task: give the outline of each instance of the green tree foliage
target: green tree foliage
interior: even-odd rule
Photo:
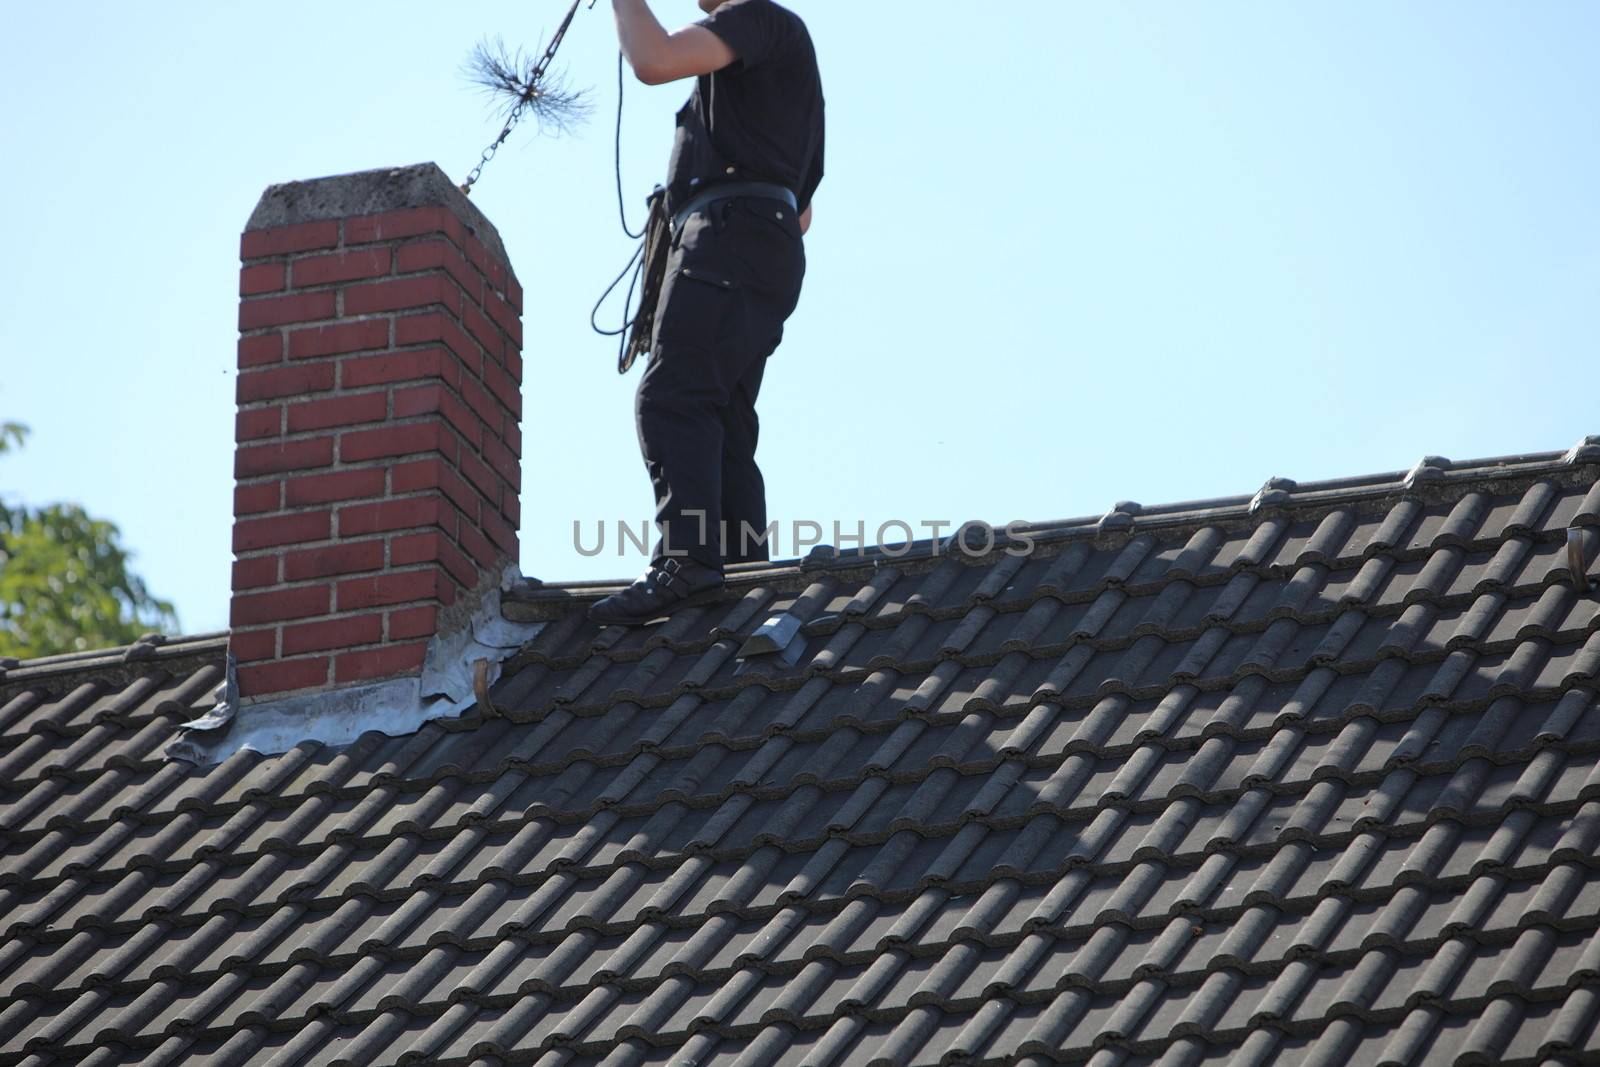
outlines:
[[[120,543],[120,533],[113,523],[92,517],[77,505],[64,504],[30,507],[0,501],[0,656],[24,658],[129,644],[148,631],[176,632],[177,620],[172,604],[152,596],[140,578],[128,571],[128,554]],[[20,447],[28,430],[18,423],[0,422],[0,454]]]

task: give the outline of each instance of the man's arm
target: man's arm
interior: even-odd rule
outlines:
[[[656,18],[645,0],[613,0],[619,39],[623,53],[640,81],[652,85],[717,71],[736,61],[738,56],[721,38],[704,27],[693,25],[669,34]]]
[[[812,219],[812,215],[814,204],[808,204],[806,208],[800,215],[798,219],[802,235],[808,232]]]

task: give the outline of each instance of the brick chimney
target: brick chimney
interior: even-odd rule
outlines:
[[[231,638],[242,702],[419,674],[430,639],[460,625],[518,555],[520,473],[521,293],[496,230],[432,163],[271,186],[263,194],[242,235],[238,362]]]

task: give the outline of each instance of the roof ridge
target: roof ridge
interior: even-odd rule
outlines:
[[[1256,492],[1148,505],[1118,500],[1106,513],[994,527],[971,519],[947,537],[914,540],[891,552],[881,545],[842,551],[831,545],[817,545],[807,556],[729,566],[729,586],[797,579],[814,571],[929,560],[958,548],[975,523],[990,530],[989,552],[1021,536],[1055,542],[1082,533],[1098,534],[1242,518],[1289,509],[1378,499],[1394,494],[1569,472],[1583,465],[1600,465],[1600,434],[1589,434],[1566,450],[1509,454],[1455,461],[1442,456],[1426,455],[1409,469],[1302,482],[1279,476],[1270,477]],[[596,597],[628,583],[632,578],[560,581],[529,578],[506,594],[509,601],[548,601]]]
[[[1403,492],[1423,485],[1460,484],[1566,471],[1586,464],[1600,464],[1600,434],[1588,434],[1569,449],[1502,455],[1455,461],[1439,456],[1424,456],[1412,468],[1304,482],[1273,475],[1254,494],[1239,494],[1150,505],[1118,500],[1106,513],[988,528],[1003,537],[1008,529],[1031,536],[1050,535],[1052,540],[1077,533],[1250,516],[1266,510],[1376,498],[1390,492]],[[0,685],[70,672],[225,650],[231,633],[225,629],[190,635],[144,634],[132,644],[24,659],[0,656]],[[948,552],[977,520],[970,520],[948,537],[914,540],[893,554],[878,546],[841,552],[833,545],[818,545],[806,557],[731,566],[730,580],[742,584],[778,577],[795,577],[814,570],[936,558],[935,543]],[[508,594],[508,599],[535,600],[596,596],[627,583],[631,578],[545,582],[531,577]]]
[[[223,630],[191,635],[166,635],[152,632],[143,635],[131,644],[24,659],[0,656],[0,692],[5,692],[12,684],[102,668],[117,668],[131,663],[171,659],[226,650],[230,631]]]

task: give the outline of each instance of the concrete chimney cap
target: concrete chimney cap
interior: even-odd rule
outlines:
[[[331,219],[341,219],[423,207],[443,206],[452,210],[502,263],[509,264],[505,249],[497,230],[436,163],[428,162],[408,166],[384,168],[272,185],[265,190],[246,224],[246,232]]]

